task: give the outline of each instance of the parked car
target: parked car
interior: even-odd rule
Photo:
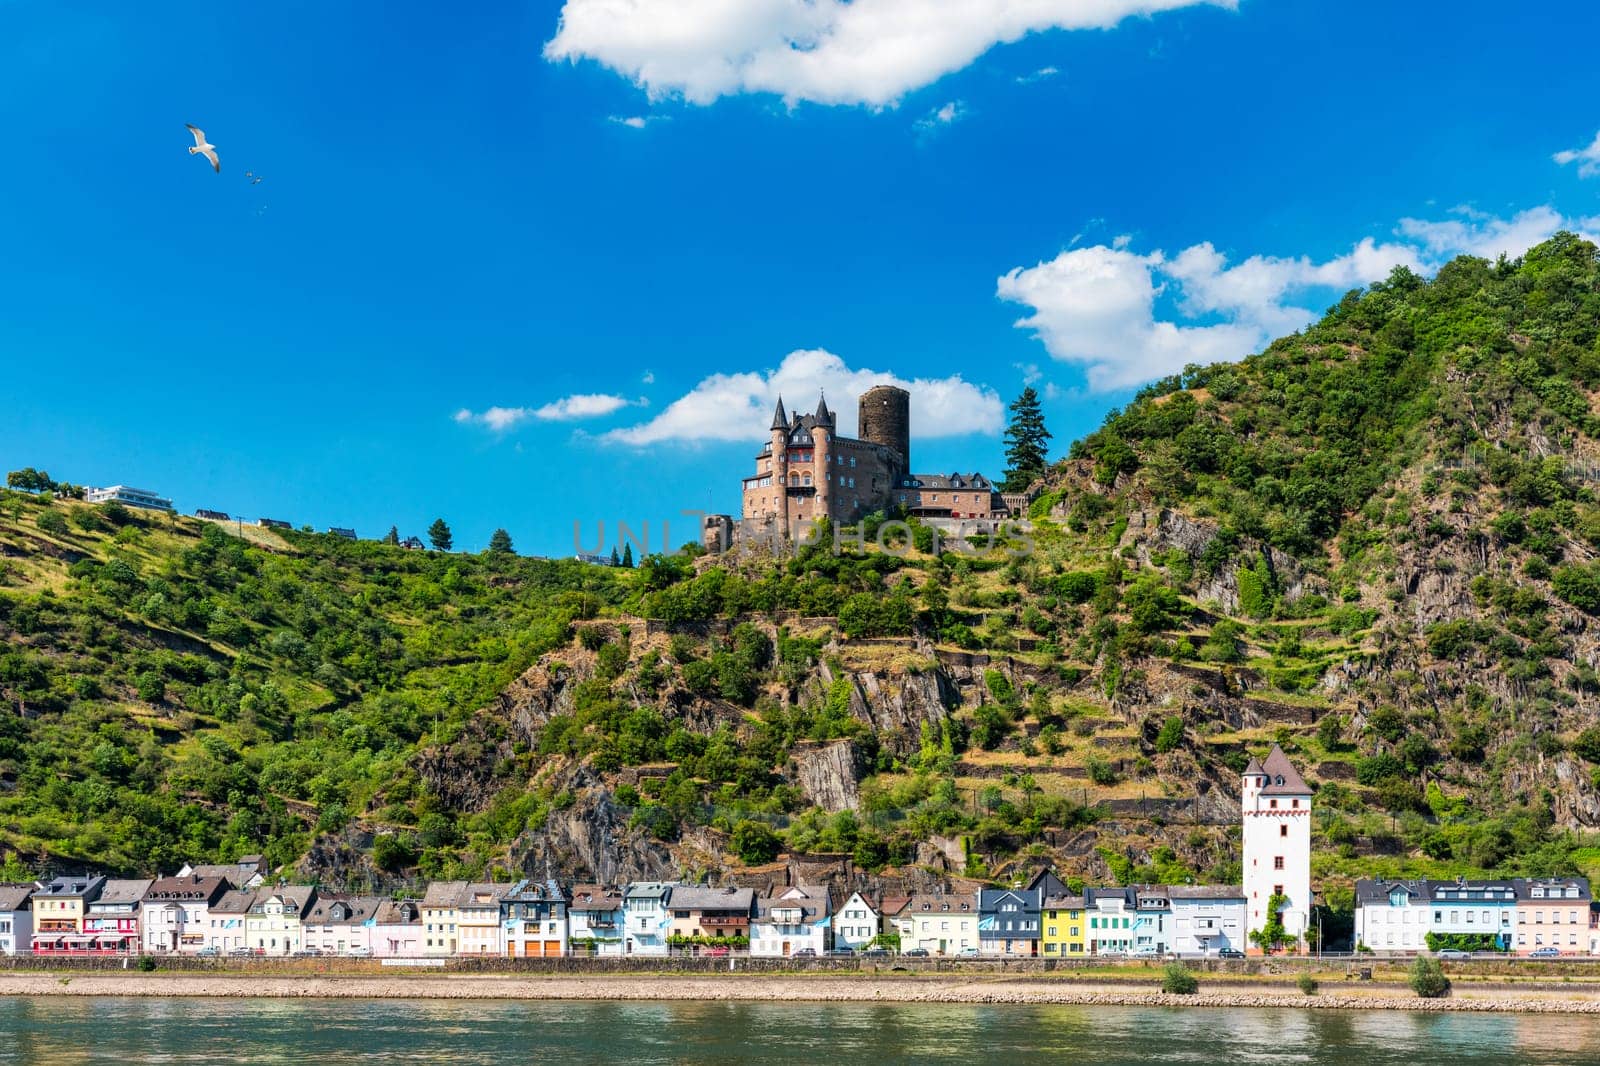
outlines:
[[[958,958],[975,958],[979,957],[979,948],[970,946],[962,948],[956,953]]]
[[[862,950],[861,955],[868,957],[888,957],[891,953],[888,948],[881,946],[872,946]]]
[[[845,947],[837,947],[827,951],[828,957],[853,957],[856,953],[853,948]]]
[[[901,957],[929,957],[930,953],[928,949],[924,948],[911,948],[901,952]]]
[[[1543,947],[1533,950],[1528,957],[1539,959],[1552,959],[1559,958],[1561,953],[1557,947]]]
[[[816,957],[817,953],[815,949],[811,948],[801,948],[793,952],[792,957]]]
[[[199,957],[214,957],[220,954],[219,950],[215,945],[203,947],[195,953]]]
[[[1466,950],[1446,948],[1435,951],[1435,957],[1442,960],[1464,960],[1472,958],[1472,953]]]
[[[246,947],[232,949],[228,954],[232,957],[253,957],[256,953],[254,950]]]
[[[1225,959],[1243,959],[1247,956],[1241,950],[1230,948],[1219,950],[1219,957]]]
[[[351,957],[370,957],[373,953],[370,947],[356,946],[348,949],[346,954]]]
[[[701,954],[707,957],[725,957],[729,955],[730,949],[726,947],[708,947]]]

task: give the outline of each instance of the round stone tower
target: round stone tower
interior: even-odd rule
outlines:
[[[815,502],[813,518],[832,517],[832,491],[833,471],[830,444],[834,419],[826,405],[825,398],[820,398],[812,429],[813,445],[813,480],[815,488]]]
[[[889,448],[899,455],[902,475],[909,474],[910,393],[895,386],[879,385],[862,394],[859,400],[859,439]]]

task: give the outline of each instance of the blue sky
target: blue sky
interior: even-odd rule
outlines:
[[[1029,381],[1040,387],[1061,450],[1143,382],[1188,362],[1243,356],[1399,261],[1427,270],[1457,252],[1518,252],[1560,226],[1600,233],[1600,104],[1577,46],[1600,30],[1595,4],[1381,3],[1370,0],[973,0],[962,6],[922,0],[581,0],[467,5],[290,3],[254,6],[0,0],[0,107],[9,136],[0,208],[0,461],[91,484],[126,482],[171,494],[179,505],[409,534],[442,514],[470,550],[504,525],[524,552],[570,553],[573,522],[660,521],[688,508],[734,509],[775,392],[808,409],[819,386],[853,420],[852,388],[890,378],[916,385],[914,466],[1000,472],[1002,407]],[[187,153],[189,121],[221,149],[222,175]]]

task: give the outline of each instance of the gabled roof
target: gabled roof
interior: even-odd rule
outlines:
[[[251,913],[263,911],[269,902],[274,899],[281,900],[285,913],[292,913],[301,918],[311,909],[318,895],[315,886],[301,885],[282,885],[263,889],[256,893],[254,902],[250,908]]]
[[[979,893],[979,909],[983,911],[991,911],[1006,897],[1013,897],[1024,907],[1031,910],[1039,908],[1041,895],[1038,891],[1026,889],[982,889]]]
[[[259,884],[263,878],[258,863],[243,861],[238,863],[224,864],[189,864],[179,873],[204,877],[221,877],[237,890],[251,887],[252,882]]]
[[[211,915],[226,914],[245,914],[251,910],[255,902],[257,893],[249,890],[230,890],[224,894],[211,905],[210,910]]]
[[[202,902],[213,903],[225,892],[229,890],[229,883],[222,878],[190,875],[161,878],[152,881],[144,897],[145,903],[165,903]]]
[[[804,919],[811,920],[825,916],[829,913],[830,891],[826,886],[793,886],[773,896],[757,900],[757,922],[773,923],[772,911],[782,909],[799,909]]]
[[[700,885],[676,886],[671,893],[671,906],[673,910],[730,911],[749,913],[753,910],[755,898],[753,889],[732,887],[717,887]]]
[[[414,924],[421,923],[420,900],[385,900],[380,903],[374,914],[374,923],[386,925]]]
[[[37,886],[30,884],[0,884],[0,911],[9,912],[28,909],[28,901],[35,891]]]
[[[94,901],[94,905],[135,905],[143,899],[152,884],[150,879],[142,880],[108,880],[104,883],[100,896]]]
[[[96,899],[107,878],[97,875],[82,875],[80,876],[62,876],[41,883],[34,893],[36,897]]]
[[[620,909],[623,905],[623,896],[618,888],[591,884],[576,884],[573,888],[569,910],[583,912],[607,912]]]
[[[1591,900],[1591,888],[1589,880],[1584,877],[1556,877],[1558,878],[1515,879],[1515,891],[1518,899],[1538,903],[1564,901],[1569,902],[1585,902]],[[1573,897],[1549,895],[1552,890],[1564,892],[1569,889],[1576,889],[1577,895]],[[1543,888],[1546,894],[1538,898],[1532,894],[1536,886]]]
[[[1274,744],[1262,766],[1262,770],[1268,778],[1268,783],[1262,790],[1262,795],[1275,795],[1308,796],[1312,794],[1312,790],[1278,745]]]
[[[1176,885],[1165,888],[1170,900],[1246,900],[1242,886],[1233,885]]]
[[[438,881],[429,883],[423,902],[425,906],[439,908],[459,907],[466,898],[469,885],[467,881]]]
[[[636,899],[641,900],[664,900],[673,893],[673,885],[662,882],[631,882],[624,889],[624,900]]]
[[[883,897],[878,907],[879,914],[885,917],[893,917],[902,913],[909,904],[912,897],[906,896]]]
[[[1043,901],[1042,908],[1047,909],[1081,910],[1085,908],[1087,902],[1083,896],[1059,895],[1046,897]]]
[[[341,924],[352,925],[361,924],[374,917],[380,908],[386,901],[380,897],[366,896],[319,897],[304,919],[307,924]]]
[[[900,487],[914,487],[919,488],[988,491],[992,492],[994,488],[992,482],[980,473],[962,474],[957,471],[947,474],[909,474]]]

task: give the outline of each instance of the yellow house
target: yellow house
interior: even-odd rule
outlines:
[[[78,877],[60,877],[39,884],[32,897],[33,926],[32,949],[37,955],[87,950],[89,938],[83,934],[83,921],[88,904],[98,899],[107,880],[102,876],[82,876]]]
[[[469,898],[470,886],[466,881],[430,882],[421,906],[424,935],[423,940],[423,955],[433,957],[453,956],[459,953],[461,941],[460,905]]]
[[[278,886],[258,893],[245,919],[246,944],[257,955],[279,956],[295,954],[303,949],[303,918],[316,900],[316,889],[309,886]]]
[[[1085,899],[1079,896],[1058,896],[1045,899],[1042,906],[1042,955],[1048,958],[1083,956],[1087,953],[1087,939],[1085,935]]]

